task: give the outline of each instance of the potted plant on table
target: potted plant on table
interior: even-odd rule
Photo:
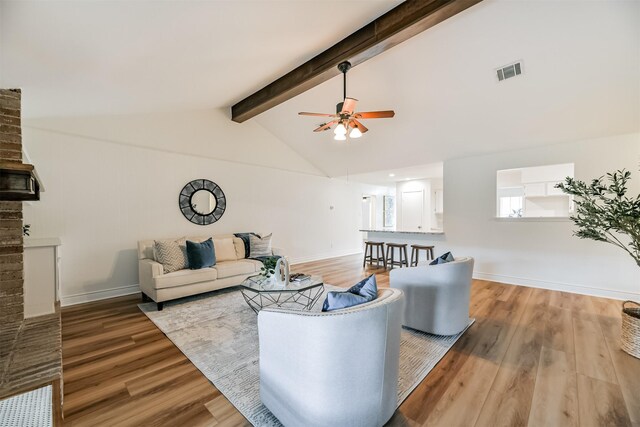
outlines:
[[[268,279],[273,275],[275,274],[277,261],[278,259],[274,257],[268,257],[263,260],[263,265],[260,270],[260,275],[264,276],[267,280]]]
[[[640,268],[640,195],[633,197],[627,195],[627,184],[631,177],[631,173],[623,169],[592,180],[590,184],[569,177],[562,183],[557,184],[556,188],[561,189],[564,193],[574,196],[575,212],[571,219],[578,228],[573,234],[580,238],[604,242],[612,244],[626,251]],[[626,300],[623,304],[621,346],[624,351],[640,359],[640,303]]]

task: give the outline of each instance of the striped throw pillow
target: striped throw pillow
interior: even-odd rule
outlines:
[[[262,257],[263,256],[273,256],[271,244],[272,233],[262,237],[259,237],[252,234],[249,236],[250,240],[250,258]]]
[[[163,265],[164,274],[188,268],[188,262],[185,237],[175,240],[170,240],[154,241],[154,256],[157,262]]]

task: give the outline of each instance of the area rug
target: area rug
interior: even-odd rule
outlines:
[[[261,402],[259,392],[259,359],[257,316],[248,306],[237,287],[164,303],[164,311],[157,311],[155,303],[139,304],[140,308],[155,324],[244,416],[254,426],[276,427],[282,425]],[[401,336],[398,406],[403,402],[466,330],[455,336],[436,336],[409,329],[403,328]],[[323,296],[311,311],[320,311]],[[330,290],[344,290],[325,284],[325,293]]]
[[[32,426],[45,427],[52,426],[52,386],[50,385],[38,389],[11,397],[0,401],[0,427]]]

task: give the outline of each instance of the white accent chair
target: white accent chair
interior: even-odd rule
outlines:
[[[410,328],[438,335],[454,335],[465,329],[469,323],[470,292],[474,262],[472,257],[464,257],[444,264],[395,269],[390,272],[390,287],[404,291],[405,297],[405,303],[402,324]]]
[[[396,289],[380,289],[376,300],[355,307],[323,313],[277,309],[265,309],[259,312],[258,321],[260,356],[260,392],[262,403],[286,426],[325,427],[329,426],[358,427],[383,426],[392,416],[397,406],[397,399],[402,306],[403,302],[402,292]]]

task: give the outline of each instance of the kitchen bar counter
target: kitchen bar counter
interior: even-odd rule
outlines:
[[[359,232],[374,233],[382,233],[405,234],[410,234],[431,235],[444,235],[444,231],[405,231],[390,229],[360,229]]]
[[[434,253],[436,257],[441,254],[444,248],[446,239],[444,231],[400,231],[392,229],[360,229],[361,232],[366,233],[363,239],[376,242],[408,244],[408,253],[410,256],[412,244],[434,246]],[[421,263],[423,260],[423,254],[421,254]]]

